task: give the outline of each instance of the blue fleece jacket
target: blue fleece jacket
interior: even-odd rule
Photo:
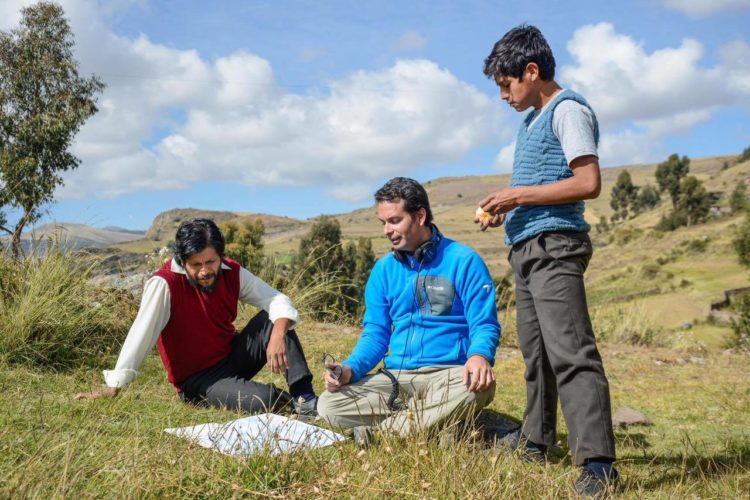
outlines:
[[[391,252],[377,261],[372,271],[365,290],[365,310],[362,334],[353,352],[344,362],[353,372],[352,382],[359,380],[384,359],[385,367],[391,370],[410,369],[439,365],[463,365],[471,355],[479,354],[493,364],[502,331],[497,319],[494,286],[487,267],[479,255],[469,247],[443,237],[438,242],[434,259],[420,264],[411,257],[405,263],[399,262]]]

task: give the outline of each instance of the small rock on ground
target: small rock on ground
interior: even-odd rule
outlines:
[[[644,414],[636,410],[626,406],[622,406],[616,411],[612,417],[613,427],[625,427],[631,425],[636,425],[649,426],[653,425],[652,421]]]

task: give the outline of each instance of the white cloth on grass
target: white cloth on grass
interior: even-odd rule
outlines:
[[[267,450],[273,455],[324,447],[345,439],[342,435],[310,424],[278,415],[267,413],[243,418],[223,423],[210,423],[187,427],[165,429],[165,432],[194,441],[201,446],[229,455],[248,456]]]

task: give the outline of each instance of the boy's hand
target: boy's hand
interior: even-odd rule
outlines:
[[[505,220],[506,214],[499,214],[493,215],[489,214],[491,215],[485,217],[481,217],[475,216],[474,223],[480,224],[480,230],[484,232],[489,228],[494,228],[502,226]],[[488,212],[482,212],[486,214]]]
[[[479,205],[483,211],[488,212],[494,215],[500,215],[508,212],[520,204],[517,201],[518,190],[515,188],[508,187],[492,193],[479,202]]]

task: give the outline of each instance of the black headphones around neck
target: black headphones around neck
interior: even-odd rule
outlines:
[[[431,224],[432,235],[431,238],[422,243],[413,253],[402,250],[392,250],[392,253],[397,261],[403,264],[408,264],[410,254],[420,265],[425,264],[431,261],[435,258],[437,252],[437,248],[442,238],[442,235],[435,224]]]

